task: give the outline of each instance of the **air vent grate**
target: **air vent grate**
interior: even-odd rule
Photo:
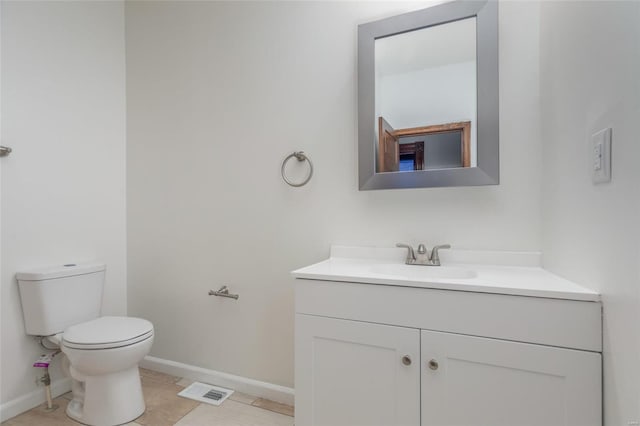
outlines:
[[[214,400],[214,401],[218,401],[228,394],[226,393],[213,390],[211,390],[204,395],[203,396],[204,398],[208,398]]]
[[[178,394],[178,396],[214,405],[219,405],[231,395],[235,391],[199,382],[194,382]]]

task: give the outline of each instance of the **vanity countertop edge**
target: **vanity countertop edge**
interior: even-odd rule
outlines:
[[[526,252],[451,250],[441,251],[442,266],[429,266],[407,265],[408,270],[419,275],[421,270],[412,268],[454,268],[473,271],[477,275],[471,278],[453,278],[441,277],[424,279],[413,276],[407,276],[379,273],[374,270],[380,265],[403,265],[407,250],[398,248],[356,247],[333,245],[329,259],[292,271],[291,275],[298,279],[332,281],[394,286],[510,295],[594,302],[600,302],[601,298],[598,293],[543,269],[540,265],[540,252]]]

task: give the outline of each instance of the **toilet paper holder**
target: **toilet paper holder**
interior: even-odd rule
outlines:
[[[218,296],[221,297],[232,298],[236,300],[239,298],[239,294],[230,294],[229,291],[228,287],[225,285],[220,288],[220,289],[216,291],[210,289],[208,295]]]

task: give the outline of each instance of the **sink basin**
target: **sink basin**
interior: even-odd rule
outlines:
[[[469,279],[477,277],[477,273],[472,270],[458,267],[436,266],[408,265],[404,264],[383,264],[379,265],[374,265],[369,268],[372,273],[397,277],[403,279],[418,280],[441,279]]]

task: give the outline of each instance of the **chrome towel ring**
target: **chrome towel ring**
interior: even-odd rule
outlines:
[[[313,174],[313,165],[310,159],[301,151],[297,151],[289,155],[283,160],[281,168],[281,173],[284,181],[289,185],[295,187],[299,187],[303,186],[308,183],[311,178]],[[285,168],[287,163],[291,158],[295,158],[301,162],[306,160],[309,165],[309,171],[307,177],[301,182],[297,183],[290,181],[287,177],[285,172]]]

